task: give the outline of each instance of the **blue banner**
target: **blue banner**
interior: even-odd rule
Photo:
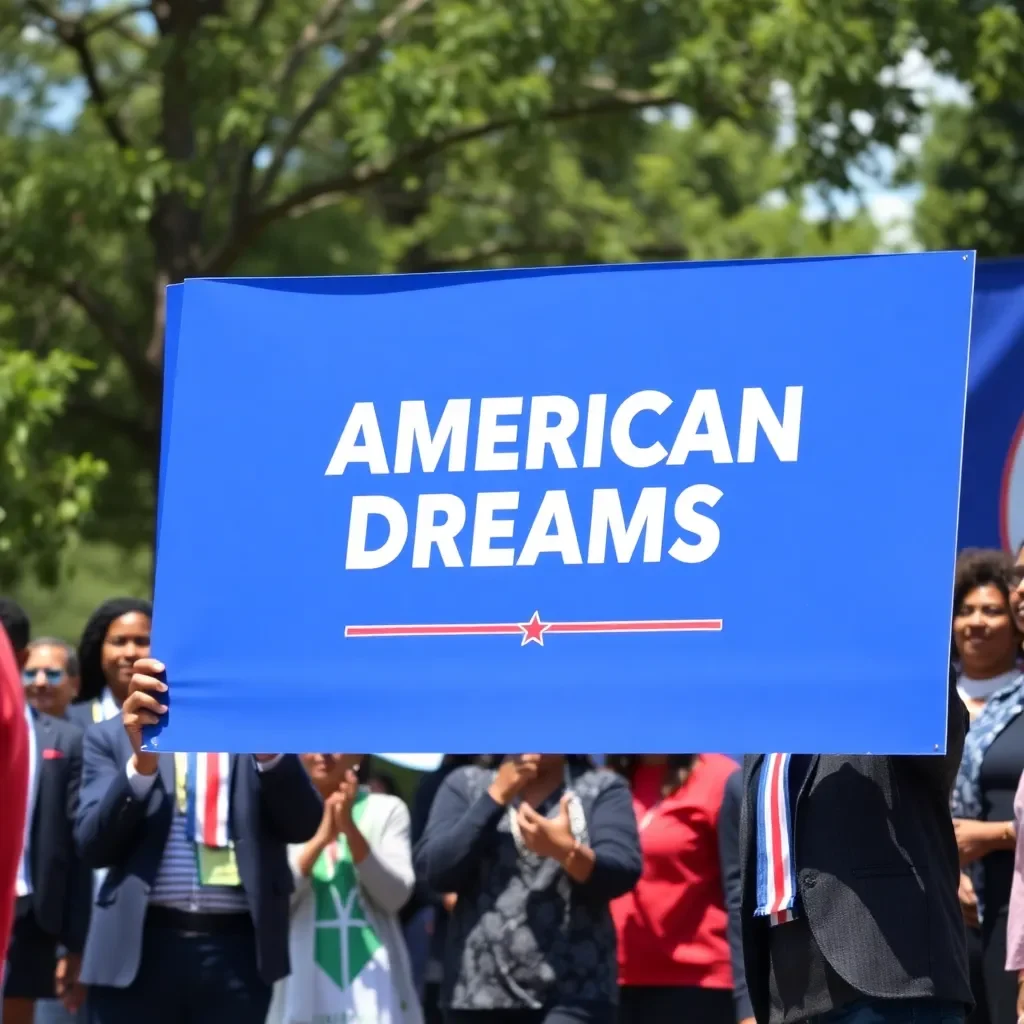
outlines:
[[[950,613],[974,255],[960,252],[828,259],[602,267],[361,278],[191,281],[177,288],[166,385],[153,653],[168,664],[172,710],[149,741],[154,750],[665,751],[717,749],[933,754],[944,747]]]
[[[971,340],[967,416],[965,433],[959,539],[960,547],[1002,547],[1015,552],[1024,541],[1024,337],[1024,259],[980,262],[977,269]]]

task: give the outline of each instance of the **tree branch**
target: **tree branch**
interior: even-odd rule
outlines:
[[[91,36],[110,28],[119,28],[119,24],[123,19],[141,14],[147,14],[152,12],[151,4],[147,2],[129,4],[120,8],[116,9],[104,17],[98,19],[89,24],[87,29],[83,29],[85,36]]]
[[[252,31],[258,28],[272,9],[274,0],[259,0],[249,26]]]
[[[437,138],[423,140],[385,160],[363,162],[342,174],[301,186],[278,202],[264,208],[240,223],[209,256],[202,266],[201,276],[217,276],[225,273],[245,250],[269,225],[286,216],[300,216],[323,205],[337,195],[356,191],[400,171],[467,142],[496,134],[513,127],[556,122],[592,116],[620,113],[651,107],[672,105],[680,101],[677,97],[658,90],[646,91],[608,88],[607,94],[588,102],[552,108],[539,116],[498,118],[473,127],[462,128]]]
[[[99,78],[96,66],[88,44],[88,33],[83,26],[81,19],[69,19],[49,7],[41,0],[29,0],[29,7],[55,24],[59,39],[77,54],[80,67],[88,85],[90,100],[95,105],[108,133],[120,149],[129,148],[130,144],[117,116],[110,108],[106,92]]]
[[[370,35],[359,42],[354,51],[334,72],[325,79],[302,110],[297,115],[277,147],[257,190],[255,200],[257,204],[265,200],[269,195],[287,159],[311,121],[324,108],[343,81],[361,71],[378,56],[404,22],[417,13],[430,0],[402,0],[398,7],[379,22],[376,28]]]
[[[283,70],[273,76],[274,90],[280,95],[285,93],[292,79],[298,72],[309,53],[322,41],[324,31],[332,23],[347,0],[327,0],[313,21],[306,25],[282,66]],[[272,114],[267,117],[256,143],[242,146],[242,154],[236,161],[232,179],[234,183],[230,203],[230,223],[229,232],[233,233],[248,214],[254,199],[252,192],[255,156],[268,140],[273,120]],[[260,0],[252,23],[255,28],[268,11],[273,0]]]
[[[75,303],[99,332],[111,345],[122,360],[142,394],[151,397],[159,380],[154,368],[147,363],[139,346],[135,344],[131,334],[120,323],[115,310],[80,281],[68,280],[60,285],[62,293]]]
[[[64,408],[65,415],[89,423],[101,423],[108,429],[133,445],[149,449],[158,440],[156,430],[141,419],[132,419],[120,416],[105,405],[86,393],[83,392],[66,397]]]
[[[307,25],[295,43],[283,65],[283,70],[274,78],[280,91],[286,89],[308,55],[323,40],[323,33],[333,22],[348,0],[327,0],[314,20]],[[268,133],[264,132],[264,139]]]

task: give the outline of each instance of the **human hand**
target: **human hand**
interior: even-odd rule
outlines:
[[[69,1013],[75,1014],[83,1005],[87,989],[78,981],[81,964],[81,954],[68,954],[58,959],[55,972],[55,994]]]
[[[499,767],[494,781],[488,789],[489,794],[499,805],[506,806],[521,792],[523,788],[536,778],[540,758],[539,754],[523,754],[513,756],[503,761]]]
[[[164,664],[150,657],[135,662],[127,696],[121,708],[122,723],[133,748],[135,770],[143,775],[153,775],[158,769],[158,755],[142,750],[142,732],[144,727],[157,724],[168,709],[162,700],[169,687],[158,677],[166,672]]]
[[[958,891],[958,897],[965,925],[971,928],[978,928],[980,923],[977,897],[969,875],[961,873]]]
[[[442,904],[446,912],[451,913],[455,908],[458,898],[457,893],[447,893],[442,895]]]
[[[565,860],[574,848],[576,841],[572,833],[568,808],[571,797],[567,792],[561,799],[558,816],[553,819],[546,818],[524,803],[517,809],[517,821],[524,844],[532,853],[561,862]]]
[[[342,802],[342,796],[340,792],[336,791],[331,793],[324,801],[324,808],[319,828],[314,838],[314,842],[321,847],[327,846],[335,840],[341,832],[339,809]]]
[[[1006,835],[1006,824],[997,822],[985,822],[969,819],[954,819],[953,823],[961,865],[965,865],[980,859],[997,848]]]
[[[346,773],[344,778],[338,787],[336,794],[339,798],[337,805],[337,811],[339,831],[348,836],[355,826],[352,813],[359,794],[359,784],[357,775],[354,770],[349,769]]]

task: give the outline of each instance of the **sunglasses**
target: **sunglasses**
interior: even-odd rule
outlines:
[[[35,684],[40,673],[44,675],[47,684],[53,686],[59,685],[64,677],[64,671],[60,669],[50,668],[44,669],[24,669],[22,673],[22,678],[24,686],[30,686]]]

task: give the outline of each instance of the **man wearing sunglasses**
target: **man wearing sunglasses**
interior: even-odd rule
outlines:
[[[44,711],[33,697],[62,713],[68,700],[61,701],[61,687],[69,688],[68,670],[72,652],[58,641],[28,641],[28,618],[7,599],[0,607],[6,640],[9,622],[14,630],[14,658],[21,667],[21,684],[27,702],[18,701],[27,729],[28,747],[27,808],[16,874],[13,926],[3,974],[3,1024],[28,1024],[33,1020],[36,1002],[59,997],[70,1012],[79,1010],[85,992],[77,981],[80,958],[88,926],[92,895],[91,873],[79,857],[73,841],[72,826],[77,809],[82,763],[82,732],[76,726]]]
[[[65,718],[67,709],[78,692],[79,686],[77,657],[73,649],[62,641],[51,638],[39,638],[28,644],[27,657],[21,674],[27,703],[40,712],[59,718]]]

